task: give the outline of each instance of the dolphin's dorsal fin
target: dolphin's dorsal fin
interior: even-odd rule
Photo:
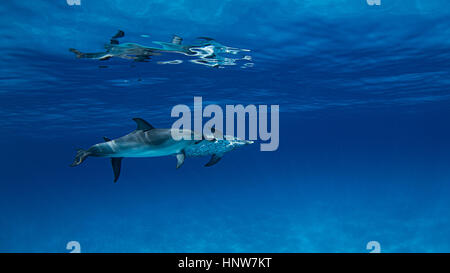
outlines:
[[[121,157],[117,158],[111,158],[111,162],[114,174],[114,183],[116,183],[120,175],[121,167],[121,163],[123,158]]]
[[[112,140],[110,139],[109,138],[104,136],[103,138],[105,142],[108,142]]]
[[[118,31],[112,38],[112,39],[121,38],[125,36],[125,35],[124,31],[120,30],[118,30]]]
[[[213,154],[210,160],[206,165],[205,163],[205,167],[209,167],[214,165],[221,160],[221,159],[223,155],[219,154]]]
[[[181,167],[181,166],[184,162],[185,158],[185,154],[184,149],[182,152],[176,155],[177,161],[176,169],[177,167],[177,169]]]
[[[181,45],[183,39],[180,37],[176,35],[174,35],[172,39],[172,44],[179,45]]]
[[[111,45],[118,45],[119,43],[120,42],[116,39],[124,37],[125,33],[121,30],[118,30],[118,31],[115,35],[111,37],[110,42]]]
[[[133,118],[137,125],[137,130],[140,130],[147,131],[155,128],[150,124],[144,120],[140,118]]]

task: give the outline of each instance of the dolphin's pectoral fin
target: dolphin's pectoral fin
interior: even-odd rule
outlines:
[[[140,118],[133,118],[137,125],[137,130],[143,130],[145,131],[150,130],[155,128],[150,124],[144,120]]]
[[[177,169],[181,167],[181,166],[184,162],[185,158],[185,154],[183,150],[182,152],[176,155],[177,161],[176,169],[177,167]]]
[[[103,138],[105,142],[108,142],[112,140],[110,139],[109,138],[104,136]]]
[[[214,165],[221,160],[222,156],[223,155],[213,154],[211,157],[210,161],[206,164],[205,163],[205,167],[209,167]]]
[[[111,162],[114,174],[114,183],[116,183],[120,175],[121,169],[121,163],[123,158],[121,157],[119,158],[111,158]]]

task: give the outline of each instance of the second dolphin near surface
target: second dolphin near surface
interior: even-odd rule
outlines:
[[[237,52],[248,52],[251,50],[230,47],[222,44],[209,37],[198,37],[194,43],[188,44],[183,44],[183,39],[175,34],[170,42],[152,41],[159,46],[148,46],[135,43],[120,43],[119,39],[125,37],[125,31],[119,30],[104,46],[104,50],[100,52],[95,52],[87,53],[71,47],[69,51],[76,54],[77,58],[91,59],[103,61],[110,59],[114,57],[124,59],[133,60],[136,62],[148,62],[152,56],[159,56],[165,53],[175,53],[190,56],[190,62],[214,68],[222,68],[225,66],[235,65],[237,61],[241,60],[245,61],[244,67],[251,67],[254,63],[248,63],[252,57],[247,55],[236,59]],[[178,59],[174,60],[159,61],[158,64],[176,64],[184,62]]]
[[[253,143],[252,141],[241,140],[237,138],[219,136],[219,133],[212,129],[213,135],[205,136],[200,135],[193,131],[184,129],[179,131],[186,139],[176,140],[172,138],[172,129],[157,129],[141,118],[133,118],[137,125],[136,130],[122,137],[112,140],[104,137],[105,142],[93,145],[88,150],[78,149],[74,162],[71,165],[72,167],[80,165],[88,156],[111,158],[111,161],[114,173],[114,182],[117,182],[121,169],[121,162],[124,157],[153,157],[175,155],[177,159],[177,169],[183,164],[186,156],[204,156],[211,155],[211,159],[205,166],[211,166],[215,164],[222,158],[223,154],[237,147]]]

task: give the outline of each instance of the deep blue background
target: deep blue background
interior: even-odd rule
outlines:
[[[379,240],[382,252],[450,252],[450,186],[450,64],[450,3],[446,1],[382,1],[381,7],[368,6],[364,0],[318,1],[104,1],[82,0],[81,6],[68,6],[65,1],[12,1],[0,3],[0,139],[2,155],[0,161],[0,252],[64,252],[67,241],[78,240],[84,252],[366,252],[366,242]],[[141,117],[158,127],[169,127],[174,120],[169,117],[172,106],[180,103],[192,105],[194,96],[202,96],[205,104],[280,104],[280,148],[275,152],[260,152],[258,143],[229,153],[214,168],[204,168],[207,158],[188,158],[181,169],[176,170],[174,157],[124,160],[122,178],[114,185],[109,160],[90,158],[80,167],[69,168],[77,147],[86,148],[102,140],[102,136],[118,137],[136,128],[131,117]],[[173,33],[183,36],[187,44],[199,36],[209,36],[228,46],[250,49],[254,67],[244,69],[239,66],[214,69],[186,62],[179,65],[157,65],[168,56],[157,57],[148,64],[114,59],[104,62],[77,59],[67,49],[72,47],[88,52],[99,51],[118,28],[126,32],[123,41],[149,44],[153,41],[169,41]]]

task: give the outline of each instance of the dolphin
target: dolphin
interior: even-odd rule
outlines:
[[[124,37],[125,33],[120,30],[110,39],[110,43],[104,45],[105,51],[101,52],[87,53],[82,52],[74,48],[70,48],[69,51],[75,54],[77,58],[84,58],[104,61],[114,57],[132,60],[136,62],[148,62],[151,56],[158,56],[164,53],[174,53],[181,54],[196,58],[191,60],[192,63],[199,64],[215,68],[222,68],[222,65],[234,65],[235,61],[240,59],[225,57],[221,54],[230,54],[235,55],[239,52],[244,51],[246,52],[251,50],[234,48],[223,45],[219,43],[212,38],[206,37],[198,37],[196,43],[192,44],[183,44],[183,38],[174,34],[170,42],[152,41],[160,47],[154,47],[146,46],[135,43],[126,43],[120,44],[118,39]],[[161,64],[172,63],[180,63],[178,59],[173,62],[160,62]]]
[[[210,160],[203,166],[208,167],[215,165],[218,161],[219,162],[225,153],[233,150],[238,147],[254,143],[253,141],[247,140],[242,140],[236,137],[224,135],[219,130],[215,130],[215,128],[211,128],[210,130],[212,134],[205,135],[203,138],[205,140],[197,142],[192,145],[187,146],[184,151],[186,157],[211,156]]]
[[[178,140],[172,139],[172,129],[157,129],[141,118],[133,118],[137,125],[136,130],[122,137],[112,140],[108,138],[104,137],[105,142],[93,145],[88,150],[78,149],[74,160],[70,167],[79,166],[88,156],[97,157],[102,157],[111,158],[111,162],[114,173],[114,182],[117,182],[121,169],[121,162],[124,157],[153,157],[175,155],[177,159],[177,163],[176,167],[179,168],[184,163],[185,155],[184,151],[187,146],[195,144],[197,142],[195,133],[190,130],[180,130],[185,139]]]
[[[197,53],[193,51],[191,51],[191,48],[195,46],[193,45],[183,45],[182,43],[183,39],[179,36],[175,35],[173,35],[171,42],[167,42],[153,41],[153,43],[157,44],[162,47],[158,50],[165,52],[171,52],[180,53],[186,55],[196,55]]]
[[[224,57],[223,54],[230,54],[235,55],[240,52],[247,52],[251,50],[228,47],[222,44],[209,37],[197,37],[198,42],[194,44],[182,44],[183,39],[176,35],[174,35],[171,42],[164,42],[154,41],[152,42],[162,47],[159,48],[160,52],[168,52],[178,53],[197,58],[190,60],[192,63],[208,66],[214,68],[220,68],[224,65],[234,65],[236,60],[240,60],[235,58]]]
[[[210,130],[212,134],[200,135],[191,130],[183,129],[175,132],[184,137],[180,140],[176,140],[172,137],[174,129],[160,129],[156,128],[141,118],[133,118],[137,125],[136,130],[122,137],[112,140],[104,136],[105,142],[96,144],[86,150],[82,149],[78,149],[74,161],[70,166],[73,167],[77,166],[84,162],[88,156],[110,158],[114,174],[114,182],[117,182],[120,176],[122,159],[126,157],[149,157],[168,156],[175,155],[177,160],[176,169],[180,168],[184,162],[186,157],[211,156],[210,161],[204,166],[208,167],[218,163],[224,154],[238,147],[253,143],[253,141],[248,141],[228,136],[223,137],[223,134],[213,128]]]
[[[114,57],[133,60],[137,62],[147,62],[150,58],[150,56],[161,55],[160,50],[157,48],[145,46],[134,43],[128,43],[120,44],[117,39],[124,37],[125,33],[120,30],[110,39],[110,44],[105,44],[105,52],[89,53],[84,53],[74,48],[70,48],[69,51],[74,53],[79,58],[84,58],[102,60],[107,60]]]
[[[213,134],[200,135],[193,131],[185,129],[180,130],[174,129],[160,129],[156,128],[141,118],[133,118],[137,125],[136,130],[126,135],[113,140],[104,137],[105,142],[99,143],[92,146],[88,150],[78,149],[74,161],[70,166],[73,167],[77,166],[84,162],[87,157],[98,157],[111,158],[111,162],[114,175],[114,182],[117,182],[120,176],[122,159],[126,157],[143,157],[176,156],[177,162],[176,167],[177,169],[181,167],[186,157],[211,156],[210,161],[204,166],[208,167],[218,163],[224,154],[236,148],[253,142],[240,139],[228,136],[223,137],[223,134],[213,128],[210,130]],[[184,137],[179,140],[173,139],[173,131]]]

